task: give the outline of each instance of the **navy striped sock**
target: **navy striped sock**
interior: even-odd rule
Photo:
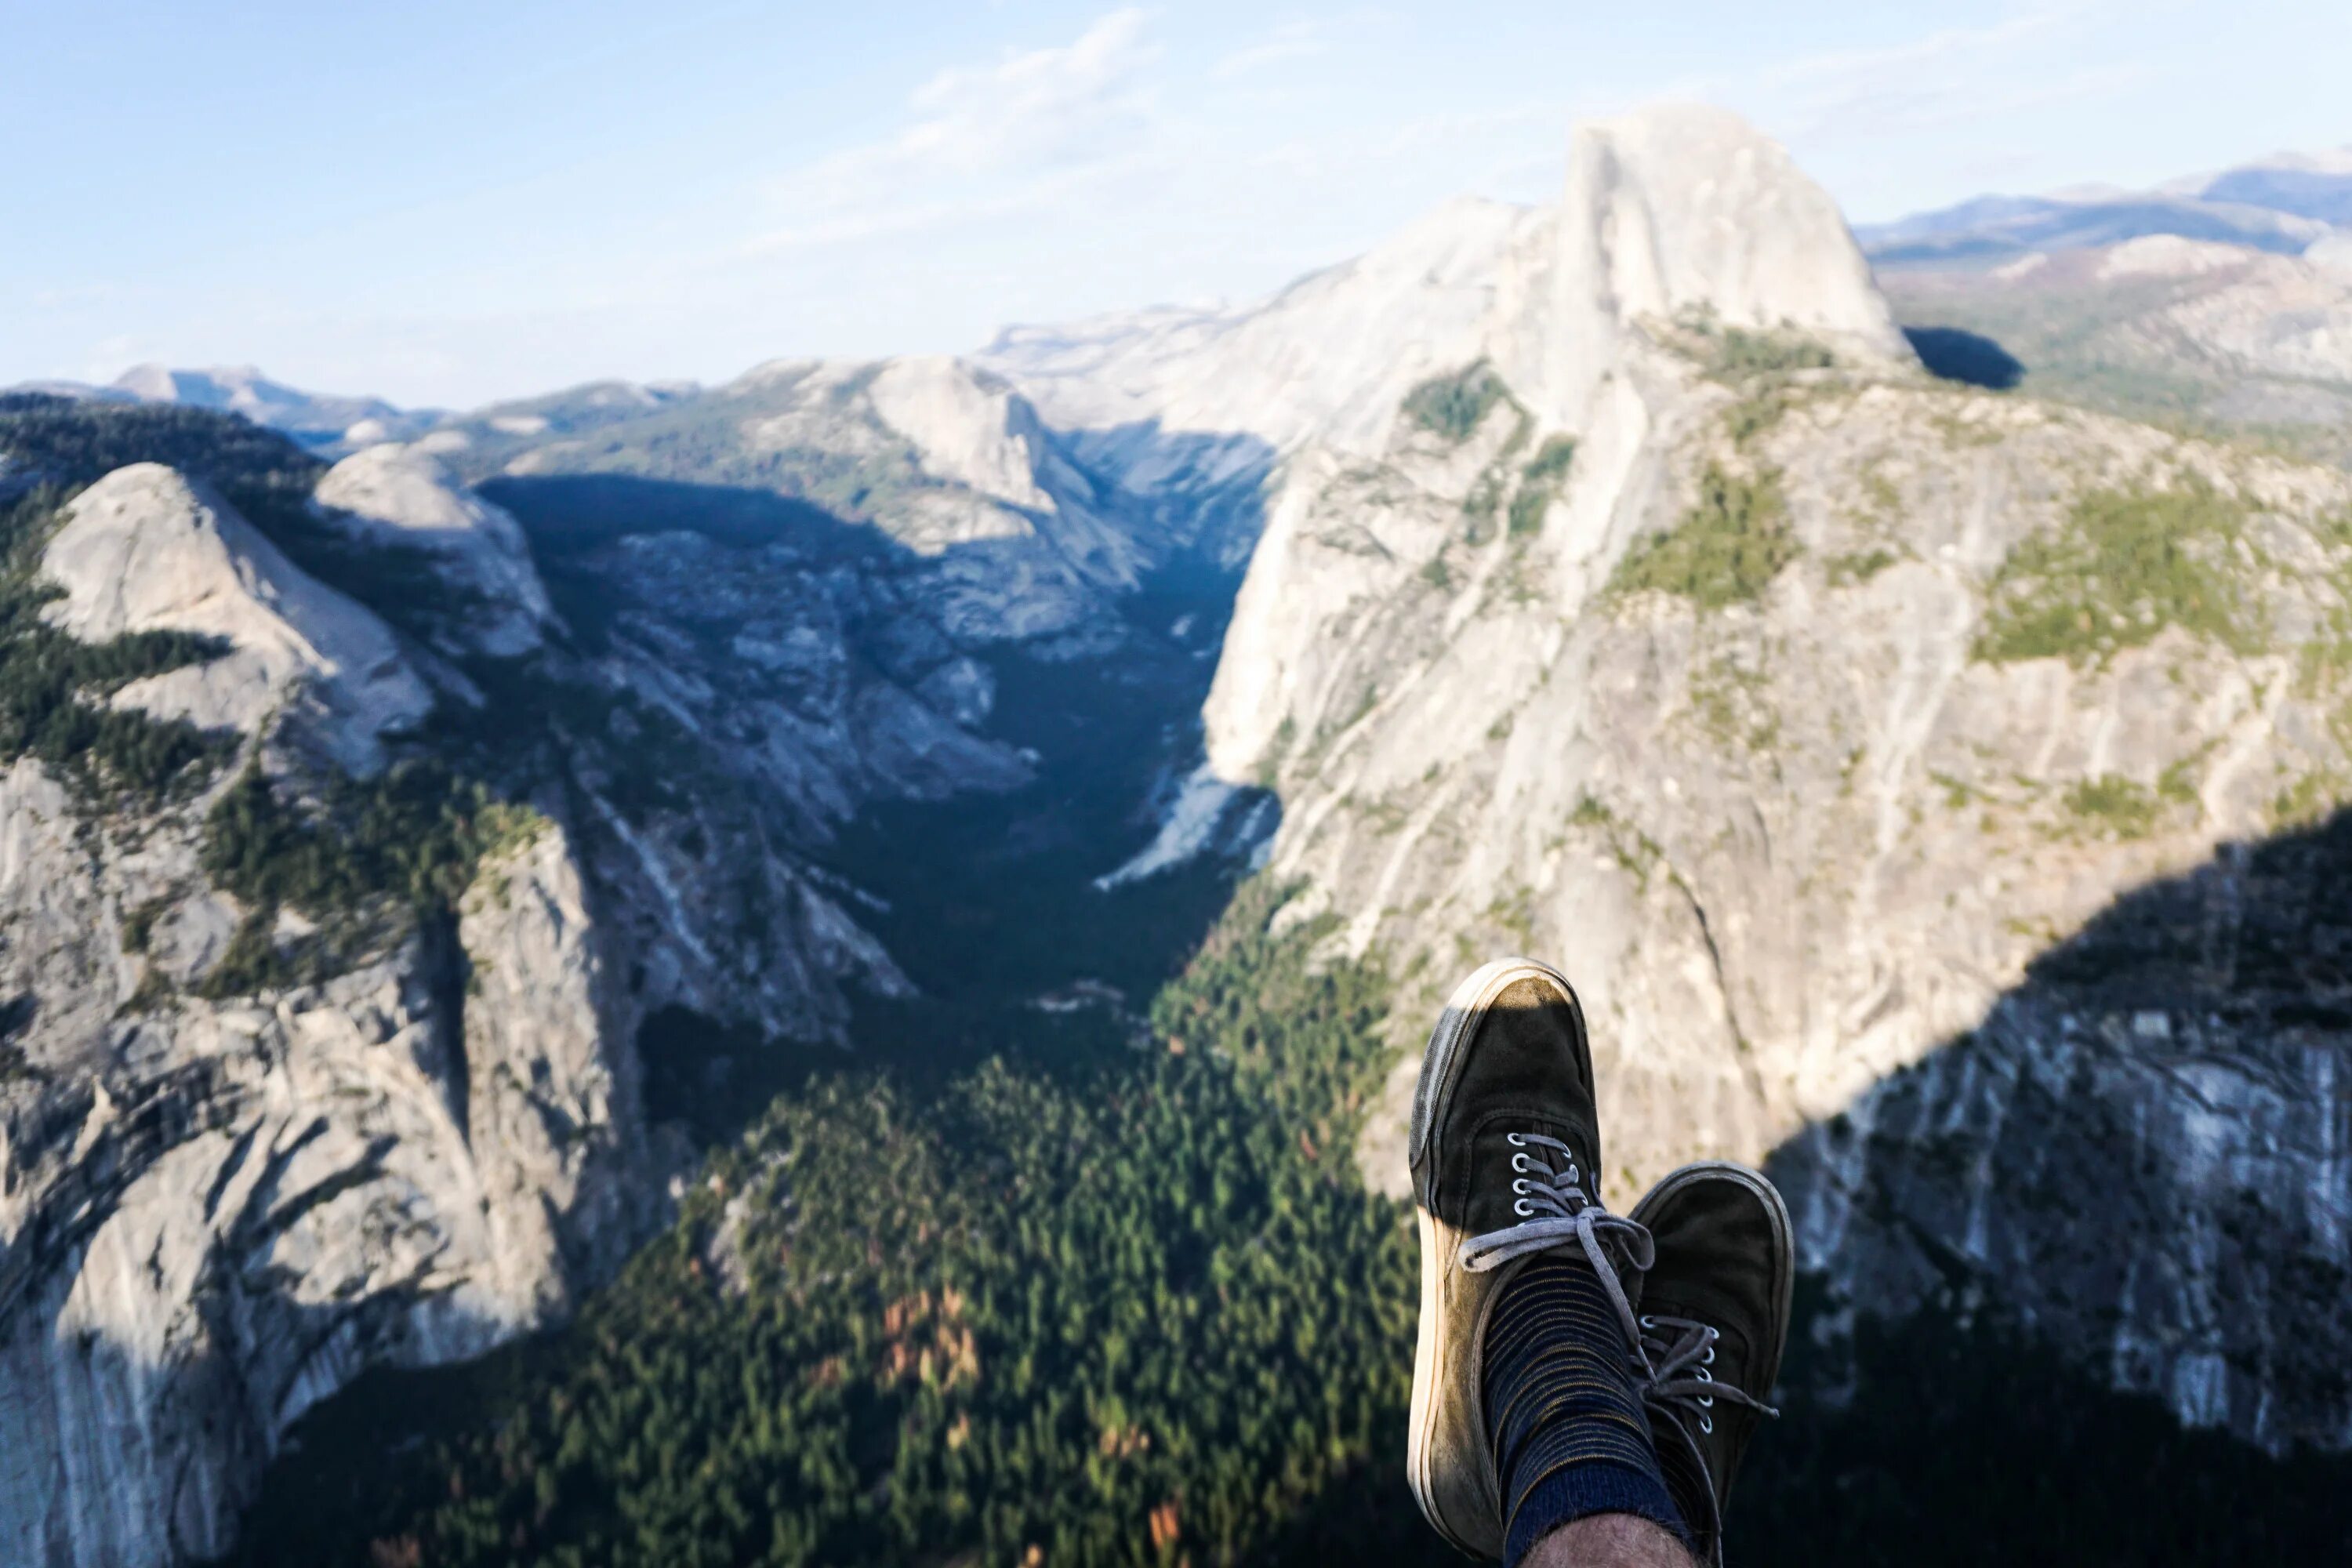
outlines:
[[[1515,1564],[1545,1536],[1573,1520],[1599,1513],[1625,1512],[1653,1521],[1687,1542],[1688,1533],[1662,1478],[1623,1329],[1601,1284],[1583,1259],[1541,1255],[1530,1262],[1505,1287],[1492,1311],[1485,1344],[1483,1374],[1487,1424],[1505,1505],[1507,1564]]]

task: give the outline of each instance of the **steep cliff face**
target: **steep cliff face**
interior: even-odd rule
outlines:
[[[2278,1329],[2311,1303],[2288,1278],[2344,1266],[2344,1238],[2321,1218],[2345,1179],[2343,1108],[2327,1089],[2342,1037],[2109,1026],[2116,1007],[2021,986],[2033,960],[2135,886],[2323,813],[2352,779],[2341,710],[2352,494],[2342,476],[2079,411],[1934,384],[1914,364],[1832,208],[1774,147],[1718,116],[1666,111],[1580,133],[1562,207],[1517,221],[1452,367],[1288,446],[1205,714],[1213,773],[1270,784],[1284,804],[1272,868],[1304,884],[1291,918],[1334,910],[1349,951],[1384,950],[1405,975],[1402,1018],[1424,1018],[1458,972],[1489,952],[1526,948],[1565,962],[1593,1018],[1612,1199],[1622,1205],[1673,1163],[1707,1154],[1755,1159],[1807,1136],[1807,1255],[1848,1305],[1899,1312],[1921,1297],[1914,1274],[1951,1258],[2129,1385],[2263,1441],[2346,1438],[2341,1393],[2286,1396]],[[2055,1228],[2026,1169],[2095,1175],[2137,1216],[2107,1243]],[[2229,1226],[2277,1286],[2252,1326],[2215,1309],[2231,1277],[2209,1239]],[[1415,1059],[1405,1050],[1362,1155],[1371,1180],[1402,1190],[1401,1120]],[[2167,1213],[2193,1244],[2162,1270],[2127,1265]],[[2095,1109],[2146,1162],[2066,1131]],[[2101,1260],[2069,1272],[2055,1259],[2078,1243]],[[1938,1162],[1988,1173],[1977,1184],[1941,1182]],[[1909,1215],[1881,1194],[1941,1192]]]
[[[223,872],[215,806],[241,784],[194,767],[149,801],[59,776],[23,755],[0,786],[8,847],[0,872],[10,1026],[0,1090],[0,1421],[6,1457],[0,1504],[11,1561],[136,1563],[226,1549],[230,1523],[287,1422],[371,1363],[425,1363],[472,1353],[563,1310],[658,1212],[618,994],[598,946],[571,834],[545,817],[478,858],[478,882],[456,920],[402,916],[370,900],[373,931],[310,983],[242,976],[256,949],[299,943],[331,914],[289,903],[260,927],[251,889]],[[286,778],[310,769],[378,781],[435,701],[396,635],[367,608],[304,573],[209,487],[151,462],[118,468],[71,501],[40,556],[51,623],[87,647],[173,633],[211,639],[197,661],[120,686],[113,705],[196,725]]]
[[[28,588],[0,657],[8,765],[0,797],[0,1556],[53,1565],[153,1564],[218,1553],[289,1423],[365,1368],[461,1359],[567,1313],[666,1214],[692,1109],[723,1099],[764,1042],[839,1043],[853,994],[905,995],[909,984],[862,922],[869,900],[827,862],[838,826],[870,802],[1012,789],[1031,778],[1029,756],[987,733],[1001,660],[1097,653],[1129,634],[1114,610],[1156,548],[1087,509],[1087,485],[1015,400],[945,365],[916,363],[817,384],[743,440],[777,483],[763,490],[611,475],[504,479],[522,517],[457,485],[435,450],[379,446],[323,468],[233,420],[19,402],[0,412],[16,485],[7,521]],[[778,494],[871,463],[902,463],[882,528]]]
[[[425,1364],[471,1354],[564,1310],[575,1290],[603,1276],[655,1211],[629,1074],[563,836],[551,826],[542,843],[488,870],[504,885],[505,907],[468,910],[463,931],[483,963],[515,958],[515,972],[462,1006],[461,952],[427,933],[323,984],[246,999],[138,1000],[139,980],[202,952],[194,925],[222,913],[209,902],[169,911],[144,970],[121,952],[122,908],[148,909],[161,879],[192,872],[186,844],[151,833],[136,870],[119,874],[22,828],[11,862],[10,981],[25,1016],[6,1096],[5,1342],[5,1516],[11,1558],[33,1563],[152,1563],[225,1551],[239,1507],[288,1423],[370,1364]],[[8,786],[11,822],[71,823],[71,805],[22,763]]]
[[[1774,1168],[1799,1214],[1807,1265],[1826,1276],[1830,1323],[1850,1322],[1852,1311],[1944,1313],[1952,1300],[1990,1302],[2116,1387],[2157,1395],[2190,1424],[2225,1427],[2278,1452],[2297,1445],[2340,1450],[2352,1445],[2334,1309],[2352,1279],[2352,1176],[2344,1073],[2352,1025],[2342,969],[2352,835],[2341,816],[2325,826],[2222,848],[2209,863],[2132,890],[2032,965],[1976,1026],[1782,1147]]]

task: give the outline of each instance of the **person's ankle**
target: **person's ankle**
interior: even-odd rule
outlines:
[[[1694,1560],[1678,1536],[1651,1520],[1624,1513],[1604,1513],[1580,1518],[1546,1534],[1521,1561],[1522,1568],[1696,1568]]]
[[[1537,1546],[1573,1524],[1601,1518],[1637,1521],[1653,1527],[1681,1545],[1683,1540],[1677,1508],[1657,1470],[1590,1460],[1562,1467],[1528,1485],[1507,1525],[1504,1563],[1516,1565],[1539,1562]]]

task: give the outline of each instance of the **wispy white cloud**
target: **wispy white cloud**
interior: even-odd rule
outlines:
[[[2063,0],[2020,10],[1979,26],[1938,26],[1895,42],[1813,53],[1764,64],[1743,77],[1710,75],[1676,83],[1675,96],[1727,102],[1748,108],[1802,153],[1816,156],[1840,150],[1883,152],[1887,141],[1960,126],[1991,126],[2023,111],[2090,101],[2146,83],[2154,68],[2140,58],[2117,55],[2084,64],[2093,42],[2112,38],[2122,0]]]
[[[1941,27],[1914,39],[1869,48],[1827,51],[1780,62],[1765,68],[1758,79],[1767,87],[1784,88],[1820,83],[1836,86],[1890,78],[1970,59],[2008,55],[2092,15],[2098,7],[2083,4],[2068,4],[2022,12],[1981,27]]]
[[[1832,113],[1816,118],[1809,129],[1818,129],[1825,121],[1875,133],[1923,131],[2009,116],[2024,110],[2095,100],[2147,82],[2155,73],[2145,60],[2121,60],[2109,64],[2066,70],[2051,77],[1993,84],[1973,82],[1936,87],[1888,87],[1878,89],[1858,89],[1842,97]]]
[[[772,184],[769,195],[792,221],[751,242],[752,251],[800,248],[919,231],[966,217],[990,216],[1033,204],[1062,175],[1131,154],[1150,135],[1156,116],[1142,70],[1158,54],[1141,9],[1125,8],[1103,16],[1070,44],[1007,54],[990,63],[949,67],[913,90],[907,122],[886,138],[839,151],[791,170]]]
[[[949,68],[915,90],[910,102],[926,116],[903,131],[891,148],[894,157],[965,174],[1021,162],[1066,161],[1087,155],[1107,126],[1139,121],[1147,108],[1136,77],[1159,51],[1146,37],[1146,13],[1131,6],[1107,14],[1070,45],[1007,54],[990,66]]]
[[[1322,26],[1312,21],[1297,20],[1281,24],[1265,36],[1223,57],[1210,69],[1212,79],[1223,81],[1244,77],[1288,61],[1317,57],[1328,52],[1329,44]]]

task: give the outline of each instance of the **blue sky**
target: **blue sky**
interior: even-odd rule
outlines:
[[[996,326],[1157,301],[1250,297],[1361,248],[1452,194],[1547,200],[1560,176],[1568,125],[1664,96],[1725,102],[1783,140],[1859,223],[1988,191],[2153,181],[2271,152],[2352,143],[2352,6],[2336,0],[2014,0],[2008,4],[1508,0],[1409,5],[1169,4],[1134,8],[1041,0],[877,0],[820,6],[722,0],[293,4],[274,0],[0,1],[0,384],[34,375],[109,379],[131,362],[253,363],[296,384],[459,406],[602,376],[723,378],[770,356],[952,350],[982,342]]]

